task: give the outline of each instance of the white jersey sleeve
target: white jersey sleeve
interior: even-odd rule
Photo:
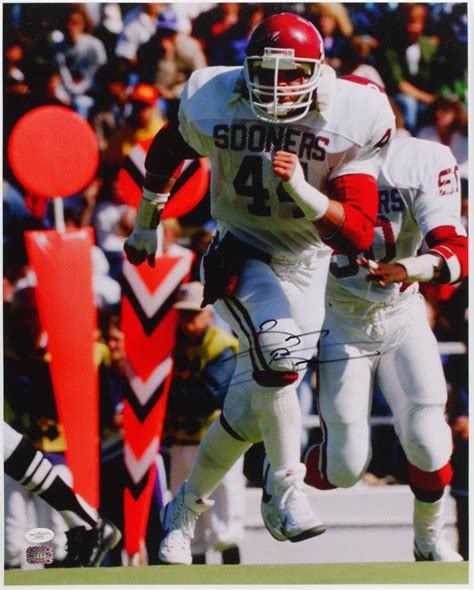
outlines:
[[[349,76],[338,80],[338,98],[331,113],[331,117],[346,136],[357,138],[359,148],[350,152],[346,152],[330,173],[330,179],[347,174],[366,174],[377,177],[379,166],[378,156],[380,149],[388,143],[395,135],[395,117],[384,89],[370,80],[357,76]]]
[[[419,165],[421,174],[419,192],[413,207],[413,212],[424,238],[434,228],[442,226],[453,226],[459,235],[466,235],[460,220],[461,198],[458,165],[449,147],[432,142],[418,140],[416,152],[413,152],[422,160]],[[420,158],[420,152],[424,155]]]
[[[203,133],[197,122],[204,117],[217,120],[220,116],[224,118],[222,97],[232,96],[241,68],[217,67],[206,67],[193,72],[185,85],[180,98],[180,106],[178,114],[179,124],[179,130],[185,141],[197,152],[202,156],[210,156],[213,148],[212,136]]]

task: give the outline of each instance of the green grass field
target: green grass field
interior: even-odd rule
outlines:
[[[56,569],[25,571],[5,571],[5,585],[61,585],[100,584],[129,585],[151,584],[155,585],[178,584],[300,584],[468,584],[468,562],[461,563],[373,563],[298,565],[252,565],[230,566],[215,565],[199,566],[161,566],[108,568]]]

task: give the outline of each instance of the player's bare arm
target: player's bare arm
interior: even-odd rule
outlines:
[[[355,174],[339,177],[333,184],[333,198],[329,198],[320,191],[309,184],[305,179],[303,170],[297,156],[292,153],[278,150],[273,157],[273,168],[274,174],[282,179],[284,188],[297,204],[308,219],[312,221],[320,233],[321,239],[330,245],[338,247],[341,251],[356,252],[362,251],[369,247],[373,239],[378,199],[375,181],[370,176]]]

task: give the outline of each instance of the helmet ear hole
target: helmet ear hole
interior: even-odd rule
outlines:
[[[249,99],[252,110],[258,118],[273,122],[289,122],[298,120],[305,116],[313,103],[315,89],[319,81],[324,54],[322,38],[316,28],[308,21],[292,13],[282,13],[271,16],[260,23],[253,32],[248,43],[244,65],[244,74],[249,94]]]

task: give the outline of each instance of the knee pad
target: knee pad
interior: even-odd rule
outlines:
[[[355,485],[361,478],[369,465],[372,454],[370,439],[370,432],[367,423],[345,424],[322,420],[325,439],[322,465],[325,478],[337,487],[347,488]]]
[[[442,469],[449,462],[452,451],[452,434],[444,416],[444,406],[428,406],[418,405],[410,409],[401,433],[400,440],[409,463],[422,472],[435,472]]]

